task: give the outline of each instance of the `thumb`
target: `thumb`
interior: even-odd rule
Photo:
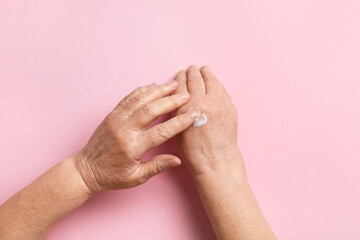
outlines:
[[[150,179],[152,177],[172,167],[175,167],[180,165],[181,164],[181,160],[177,157],[173,155],[167,154],[162,154],[156,156],[150,160],[141,164],[142,176],[146,181]]]

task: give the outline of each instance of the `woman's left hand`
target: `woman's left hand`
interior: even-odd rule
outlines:
[[[123,99],[117,106],[104,120],[96,130],[85,147],[76,154],[76,166],[85,183],[88,187],[91,194],[108,190],[122,189],[136,186],[146,181],[153,176],[171,167],[178,166],[181,162],[179,158],[173,155],[165,154],[159,155],[146,162],[141,161],[143,155],[148,151],[164,142],[175,135],[189,127],[194,121],[197,115],[196,111],[185,112],[163,123],[157,125],[145,130],[145,127],[162,115],[171,112],[185,104],[190,98],[189,93],[182,93],[169,96],[169,94],[176,90],[178,86],[177,81],[172,81],[166,84],[159,85],[154,84],[138,88]]]

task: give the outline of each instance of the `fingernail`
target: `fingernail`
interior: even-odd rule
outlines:
[[[168,85],[170,87],[176,87],[178,83],[177,81],[173,80],[169,82]]]
[[[178,158],[177,158],[173,159],[174,164],[173,165],[173,166],[177,166],[181,164],[181,160]]]
[[[184,100],[189,98],[191,96],[187,93],[182,93],[181,95],[180,93],[180,98]]]
[[[196,118],[198,116],[199,112],[196,110],[193,110],[189,111],[189,114],[191,118]]]

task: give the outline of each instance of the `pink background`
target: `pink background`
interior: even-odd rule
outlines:
[[[0,202],[3,202],[57,162],[69,156],[82,147],[102,119],[122,97],[136,87],[154,82],[160,83],[170,80],[178,70],[191,64],[210,65],[228,90],[239,112],[239,144],[246,161],[250,182],[266,217],[280,239],[360,239],[359,225],[360,179],[360,116],[359,109],[360,95],[360,2],[356,0],[305,0],[177,1],[146,1],[0,0],[0,180]],[[49,240],[76,239],[168,239],[177,240],[214,239],[214,235],[187,169],[183,166],[157,176],[142,186],[129,190],[104,193],[88,202],[54,226]],[[161,152],[177,152],[175,145],[171,143],[161,147]]]

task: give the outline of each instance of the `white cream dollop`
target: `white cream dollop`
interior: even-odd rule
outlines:
[[[201,113],[199,112],[197,117],[193,124],[193,126],[198,127],[199,127],[207,123],[207,117],[205,113]]]
[[[196,119],[193,124],[193,126],[198,127],[199,127],[207,123],[207,117],[205,113],[201,113],[201,111],[199,111]],[[192,107],[191,107],[186,111],[190,111],[196,109]]]

